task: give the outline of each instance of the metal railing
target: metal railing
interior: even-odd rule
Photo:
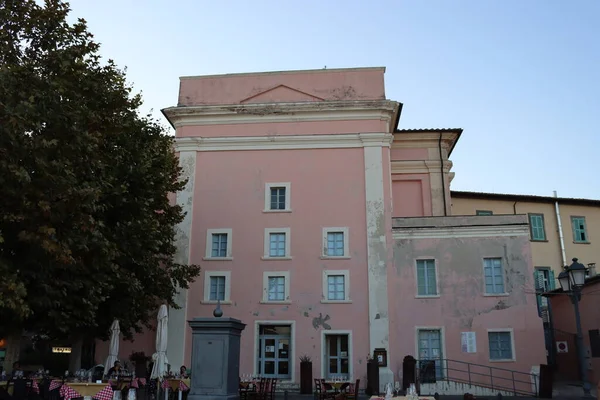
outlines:
[[[538,396],[538,376],[533,374],[502,368],[447,359],[439,360],[418,360],[416,367],[417,376],[420,384],[433,383],[440,381],[450,381],[488,388],[488,389],[511,393],[515,396]]]

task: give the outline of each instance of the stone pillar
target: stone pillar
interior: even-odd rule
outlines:
[[[192,330],[191,381],[191,386],[188,400],[226,400],[239,399],[239,379],[240,345],[241,333],[246,325],[240,321],[229,317],[225,318],[219,318],[222,313],[218,307],[214,314],[216,318],[195,318],[188,322]]]

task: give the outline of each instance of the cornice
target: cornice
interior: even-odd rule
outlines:
[[[162,109],[163,113],[174,128],[193,125],[239,124],[285,122],[348,120],[381,120],[387,122],[390,129],[393,118],[399,107],[399,102],[387,100],[360,100],[358,101],[329,101],[285,103],[263,103],[220,105],[179,106]]]
[[[446,227],[403,228],[393,228],[393,238],[397,240],[432,239],[476,238],[487,237],[529,236],[529,228],[527,224],[521,225],[505,225],[483,226],[468,226]]]
[[[413,174],[420,173],[440,173],[440,161],[436,160],[393,160],[391,163],[391,173]],[[444,172],[447,173],[451,170],[453,163],[446,159],[443,164]]]
[[[442,135],[442,147],[448,151],[452,148],[458,139],[459,134],[455,132],[443,132],[424,132],[396,133],[394,136],[394,140],[392,144],[392,148],[438,148],[440,135]]]
[[[232,151],[255,150],[275,150],[308,149],[352,148],[375,147],[389,147],[393,137],[391,133],[363,133],[359,134],[315,135],[292,135],[249,137],[212,137],[208,138],[192,137],[175,138],[175,151],[179,152],[192,151]]]

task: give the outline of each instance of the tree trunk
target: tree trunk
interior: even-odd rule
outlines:
[[[83,343],[83,339],[80,337],[72,339],[71,352],[69,358],[69,372],[73,372],[81,369],[81,362]]]
[[[14,362],[18,361],[20,356],[20,352],[21,338],[22,334],[18,333],[7,337],[6,342],[6,353],[3,366],[3,370],[8,373],[12,373],[12,367]]]

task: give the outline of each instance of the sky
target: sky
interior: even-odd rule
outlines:
[[[148,0],[71,0],[71,18],[84,18],[101,47],[101,54],[127,69],[127,78],[145,99],[144,110],[166,123],[159,109],[176,105],[180,76],[309,69],[386,66],[386,97],[404,104],[399,128],[464,128],[463,133],[451,156],[456,174],[451,186],[452,190],[543,195],[551,196],[555,189],[561,197],[600,198],[600,135],[600,1],[596,0],[281,0],[184,0],[170,1]]]

